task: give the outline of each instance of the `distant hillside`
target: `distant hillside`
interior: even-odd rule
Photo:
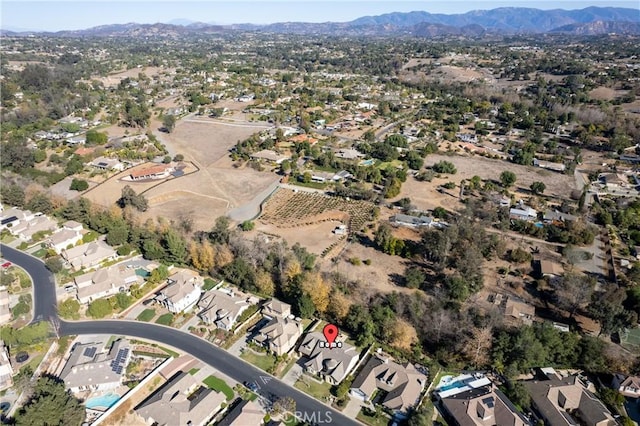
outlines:
[[[568,33],[576,35],[598,35],[616,33],[614,34],[633,35],[640,35],[640,23],[636,22],[624,22],[602,21],[595,21],[595,22],[576,24],[571,24],[559,27],[552,30],[549,32],[556,33]]]
[[[424,37],[432,37],[448,35],[481,36],[487,33],[538,33],[555,32],[588,35],[612,33],[629,34],[639,34],[637,29],[640,22],[640,14],[637,9],[606,7],[590,7],[578,10],[542,10],[530,8],[507,7],[488,10],[476,10],[461,14],[444,15],[420,11],[404,13],[397,12],[374,16],[365,16],[349,22],[328,22],[322,23],[284,22],[267,25],[241,24],[223,26],[183,19],[174,19],[168,23],[146,24],[135,23],[107,25],[76,31],[64,31],[43,34],[74,37],[103,36],[177,37],[181,35],[215,33],[232,30],[303,34],[354,35],[412,35]],[[21,33],[1,30],[2,35],[31,34],[35,32]]]

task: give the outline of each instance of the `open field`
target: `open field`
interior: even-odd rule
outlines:
[[[309,225],[292,228],[279,228],[274,225],[257,223],[256,230],[273,235],[277,235],[284,239],[290,246],[298,243],[306,248],[311,253],[319,255],[332,244],[339,241],[340,237],[332,232],[332,231],[343,222],[330,220]]]
[[[115,87],[119,85],[121,81],[127,78],[137,78],[139,74],[143,74],[149,77],[157,75],[161,72],[169,72],[172,70],[158,67],[144,67],[142,68],[133,68],[123,71],[111,74],[106,77],[96,76],[92,77],[92,79],[98,80],[106,87]]]
[[[524,166],[500,160],[489,159],[481,156],[451,156],[437,154],[426,157],[425,166],[428,167],[440,161],[448,161],[454,164],[457,170],[456,175],[442,175],[448,177],[448,180],[458,183],[463,179],[469,179],[475,175],[479,176],[483,179],[491,179],[498,181],[502,171],[508,170],[514,172],[517,176],[515,187],[529,189],[530,184],[537,180],[543,182],[546,186],[545,194],[556,196],[562,198],[567,197],[570,191],[575,188],[575,180],[573,176],[547,170],[530,166]],[[434,182],[440,184],[439,179],[434,179]]]

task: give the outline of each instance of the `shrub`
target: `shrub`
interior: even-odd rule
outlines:
[[[80,191],[84,191],[88,189],[89,185],[88,185],[87,181],[80,179],[76,179],[74,178],[71,183],[70,188],[70,190]]]
[[[456,174],[457,170],[453,163],[444,160],[437,163],[432,166],[432,169],[437,173]]]

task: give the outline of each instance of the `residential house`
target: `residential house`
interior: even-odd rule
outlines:
[[[619,173],[605,173],[600,175],[599,176],[599,180],[609,189],[615,189],[624,188],[630,185],[627,178],[625,174]]]
[[[538,212],[536,210],[521,203],[518,206],[518,207],[510,209],[510,218],[516,220],[531,221],[536,220]]]
[[[86,136],[84,135],[79,135],[81,136],[77,136],[69,137],[67,138],[66,143],[69,145],[76,145],[85,144],[86,140]]]
[[[117,159],[110,158],[104,157],[98,157],[87,164],[92,167],[101,170],[112,171],[123,171],[126,166]]]
[[[48,240],[48,246],[52,248],[56,253],[60,254],[62,250],[74,245],[81,241],[83,237],[81,233],[76,231],[65,229],[61,229],[50,236]]]
[[[263,304],[262,309],[262,315],[268,319],[272,319],[278,317],[285,318],[291,316],[291,305],[288,304],[277,299],[272,298]]]
[[[2,212],[2,216],[0,218],[0,229],[12,228],[17,226],[22,223],[27,222],[31,220],[35,217],[34,213],[27,210],[23,210],[13,207]]]
[[[242,400],[242,402],[234,407],[221,421],[217,423],[217,426],[251,425],[260,425],[264,424],[265,412],[257,402],[248,400]]]
[[[327,341],[321,332],[313,332],[305,335],[297,351],[305,357],[303,367],[308,373],[318,375],[326,381],[334,385],[340,383],[348,375],[358,362],[359,354],[358,350],[353,346],[343,341],[341,347],[328,348],[319,344]]]
[[[481,387],[469,390],[448,397],[443,399],[441,404],[448,424],[458,426],[492,426],[496,425],[503,426],[528,426],[532,424],[528,419],[521,415],[511,401],[496,387],[491,385]]]
[[[617,390],[626,397],[635,398],[640,398],[640,376],[627,376],[620,374],[615,374],[613,380],[612,387]]]
[[[273,353],[279,356],[287,353],[293,348],[303,332],[303,328],[300,320],[289,317],[274,316],[269,322],[262,326],[253,340],[257,343],[263,346]]]
[[[200,298],[203,281],[202,277],[190,270],[183,269],[168,278],[168,285],[159,292],[155,299],[157,301],[171,312],[175,314],[188,311],[194,307]]]
[[[95,391],[103,391],[112,390],[122,385],[123,379],[126,373],[126,368],[131,358],[132,350],[127,341],[120,339],[113,342],[110,348],[106,349],[104,341],[88,343],[76,343],[71,350],[70,355],[60,375],[66,386],[73,394],[88,390]]]
[[[197,304],[198,312],[198,317],[207,324],[215,324],[216,327],[226,331],[231,331],[240,316],[251,304],[247,295],[236,295],[232,290],[222,289],[210,290],[203,294]]]
[[[573,222],[579,219],[575,216],[567,213],[560,212],[556,210],[552,211],[553,210],[547,210],[544,214],[543,219],[545,223],[560,223]]]
[[[560,277],[564,274],[564,270],[561,264],[553,261],[547,260],[539,260],[534,262],[534,266],[536,266],[539,274],[541,277],[545,277],[556,278]]]
[[[349,180],[355,178],[352,174],[345,170],[342,170],[338,172],[332,177],[332,180],[337,182],[340,181],[344,181]]]
[[[7,348],[2,340],[0,340],[0,391],[3,391],[12,387],[13,385],[13,378],[14,372],[8,352]]]
[[[427,381],[427,376],[418,370],[413,364],[409,363],[402,365],[395,362],[387,356],[376,354],[369,359],[351,385],[350,394],[364,401],[370,401],[377,390],[385,391],[384,396],[380,402],[385,407],[400,416],[406,415],[410,410],[418,405],[423,390]]]
[[[517,300],[512,297],[507,297],[505,307],[505,317],[508,319],[515,319],[524,323],[531,325],[535,316],[535,307],[521,301]]]
[[[10,296],[7,287],[3,286],[0,286],[0,325],[4,325],[11,321],[12,315],[10,307]]]
[[[623,161],[634,163],[640,163],[640,155],[632,154],[621,154],[619,157],[620,160]]]
[[[541,370],[543,374],[538,374],[538,379],[523,382],[531,398],[532,407],[538,416],[547,424],[557,426],[581,424],[587,426],[613,426],[617,424],[610,412],[596,396],[588,390],[585,384],[575,375],[562,377],[549,367]]]
[[[74,270],[78,270],[84,268],[89,268],[97,266],[104,261],[114,260],[118,257],[116,251],[102,240],[98,240],[68,249],[63,249],[61,252],[62,257],[69,263]]]
[[[87,304],[97,299],[114,295],[120,292],[126,292],[131,285],[142,280],[136,273],[134,269],[125,267],[120,265],[115,265],[110,267],[91,272],[75,277],[74,281],[77,291],[77,298],[80,303]]]
[[[563,172],[567,169],[566,168],[565,164],[560,163],[556,163],[542,160],[534,159],[533,161],[533,165],[537,167],[543,168],[559,172]]]
[[[419,216],[421,217],[407,215],[403,214],[396,214],[390,218],[391,223],[401,226],[414,227],[414,228],[423,227],[427,227],[431,226],[433,222],[433,218],[426,216]]]
[[[478,138],[475,134],[463,133],[459,133],[455,136],[461,141],[467,143],[475,144],[478,142]]]
[[[11,233],[20,239],[27,241],[32,239],[36,233],[47,232],[52,231],[58,228],[57,222],[44,215],[36,215],[32,220],[21,222],[10,229]]]
[[[361,158],[365,156],[364,154],[355,149],[339,149],[335,154],[336,158],[348,159],[357,159]]]
[[[168,178],[174,170],[174,168],[168,165],[156,165],[131,171],[131,173],[126,178],[126,180],[136,181],[143,180],[152,180]]]
[[[282,162],[291,158],[290,156],[280,154],[272,150],[265,149],[252,154],[250,156],[251,159],[257,161],[264,161],[270,163],[277,164],[281,164]]]
[[[214,415],[220,410],[225,398],[224,393],[214,391],[198,383],[191,374],[180,372],[169,380],[139,405],[135,408],[135,412],[149,425],[166,426],[178,425],[201,426],[207,425]]]

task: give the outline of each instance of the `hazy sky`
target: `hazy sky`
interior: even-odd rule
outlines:
[[[185,19],[223,24],[240,23],[252,23],[261,24],[288,21],[321,22],[328,21],[348,21],[361,16],[382,14],[396,11],[403,12],[422,10],[434,13],[462,13],[473,10],[513,6],[546,9],[579,9],[590,6],[609,6],[639,8],[639,0],[559,0],[555,1],[545,0],[534,1],[530,0],[454,0],[408,1],[328,0],[247,0],[165,1],[161,0],[143,1],[111,0],[62,1],[58,0],[40,1],[21,0],[9,1],[1,0],[0,4],[1,28],[49,31],[83,29],[98,25],[133,22],[146,23],[167,22],[173,19]]]

